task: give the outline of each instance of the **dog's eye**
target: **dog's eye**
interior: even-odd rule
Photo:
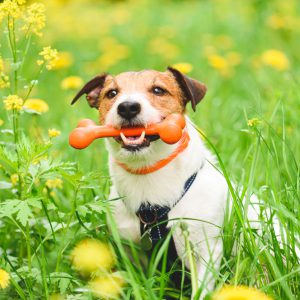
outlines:
[[[159,96],[165,95],[167,92],[167,91],[160,87],[153,87],[152,89],[152,93]]]
[[[110,99],[114,98],[118,93],[119,92],[115,89],[113,89],[109,90],[106,94],[106,97]]]

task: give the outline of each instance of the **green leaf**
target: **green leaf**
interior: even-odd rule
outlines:
[[[57,207],[52,203],[48,203],[46,206],[48,211],[53,210],[57,210]]]
[[[17,208],[21,200],[15,199],[8,199],[1,203],[0,204],[0,217],[10,217],[17,211],[19,210]]]
[[[30,218],[33,217],[31,210],[27,202],[28,201],[21,201],[19,205],[18,206],[18,210],[17,219],[20,221],[23,226],[25,226]]]
[[[78,207],[77,206],[77,211],[81,213],[80,214],[84,217],[85,217],[89,210],[87,207],[88,206],[82,205]]]
[[[60,292],[61,294],[65,294],[66,291],[69,285],[71,280],[68,278],[61,278],[59,284]]]
[[[37,209],[42,209],[42,205],[40,200],[43,198],[40,197],[36,197],[34,198],[30,198],[26,199],[26,202],[32,207],[39,208]]]
[[[91,204],[86,205],[89,207],[90,207],[91,210],[98,213],[102,213],[103,212],[103,208],[102,203],[100,204],[91,203]]]

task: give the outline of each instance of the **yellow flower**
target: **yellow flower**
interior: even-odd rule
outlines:
[[[22,14],[22,10],[19,4],[23,4],[24,3],[19,3],[19,1],[11,0],[4,0],[3,3],[0,4],[0,21],[5,17],[11,17],[15,19],[20,18]]]
[[[4,122],[1,118],[0,120],[0,125],[1,127],[4,123]]]
[[[0,73],[0,89],[3,88],[9,87],[10,86],[9,77],[6,75],[2,73]]]
[[[25,24],[22,29],[26,31],[26,33],[31,32],[37,35],[37,36],[41,36],[42,35],[41,31],[45,26],[46,17],[45,14],[45,8],[44,4],[40,3],[32,3],[27,9],[25,14],[23,18],[24,18]]]
[[[84,239],[75,246],[71,253],[71,259],[73,267],[79,271],[83,273],[90,273],[94,272],[98,270],[103,270],[101,271],[110,270],[114,266],[115,262],[115,257],[113,252],[111,248],[108,244],[95,239]]]
[[[288,69],[290,64],[288,59],[286,55],[282,52],[278,50],[272,49],[268,50],[266,50],[261,56],[261,60],[263,64],[271,67],[274,69],[279,71],[283,71]]]
[[[47,103],[43,100],[39,99],[32,98],[27,100],[26,100],[23,106],[25,108],[34,111],[38,113],[43,113],[48,111],[49,109],[49,107]]]
[[[40,65],[46,63],[46,67],[49,71],[50,70],[54,67],[56,62],[58,58],[58,52],[56,49],[52,49],[49,45],[48,47],[44,47],[42,51],[38,54],[43,57],[43,60],[37,60],[37,64]]]
[[[51,189],[56,188],[62,189],[63,187],[63,181],[61,179],[57,178],[55,179],[48,179],[46,182],[46,186]]]
[[[221,75],[225,77],[229,77],[232,73],[232,69],[231,65],[228,60],[224,57],[216,54],[211,54],[209,55],[208,56],[208,61],[211,66],[215,69],[218,70]]]
[[[0,57],[0,89],[3,88],[9,87],[10,85],[9,78],[4,72],[4,62],[1,56]]]
[[[254,119],[250,119],[247,121],[247,125],[250,127],[255,127],[261,123],[261,119],[260,121],[258,118],[252,118]]]
[[[18,181],[19,181],[19,177],[18,174],[14,173],[16,174],[12,174],[10,177],[11,182],[14,186],[17,185]]]
[[[268,17],[267,22],[267,23],[271,28],[276,29],[284,28],[285,26],[285,22],[284,18],[278,15],[272,15]]]
[[[177,63],[172,65],[173,68],[185,74],[191,72],[193,68],[193,66],[189,63],[181,62],[183,63]]]
[[[56,198],[56,193],[53,191],[51,191],[50,194],[50,196],[54,198],[55,196]]]
[[[59,136],[61,133],[59,130],[52,128],[53,129],[48,129],[48,136],[51,138]]]
[[[1,269],[0,270],[0,286],[2,289],[6,289],[4,288],[8,287],[9,283],[10,276],[5,270]]]
[[[56,70],[70,67],[73,63],[73,55],[69,52],[59,52],[58,55],[58,57],[53,68],[54,69]]]
[[[96,277],[90,281],[89,282],[89,286],[94,295],[102,299],[119,299],[119,296],[125,283],[121,276],[117,274],[108,274],[110,275],[100,276]]]
[[[61,83],[61,88],[65,90],[72,89],[76,89],[80,88],[83,84],[83,79],[78,76],[70,76],[65,78],[64,78]]]
[[[221,290],[217,292],[212,296],[212,300],[272,300],[272,298],[257,290],[256,289],[244,286],[226,286],[221,289]]]
[[[216,54],[213,54],[208,56],[208,61],[210,65],[214,68],[218,70],[223,70],[227,68],[228,68],[229,65],[227,61],[224,57],[221,56]]]
[[[7,110],[21,110],[23,106],[23,99],[16,95],[11,95],[7,96],[3,102],[4,102],[5,108]]]

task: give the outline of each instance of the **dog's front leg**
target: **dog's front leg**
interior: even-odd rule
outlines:
[[[193,267],[192,276],[197,277],[197,281],[193,287],[193,293],[191,297],[192,300],[202,300],[206,294],[214,289],[215,280],[218,276],[223,249],[223,244],[219,231],[215,227],[207,225],[208,226],[201,226],[201,231],[198,227],[191,224],[183,230],[179,224],[174,233],[174,241],[178,255],[190,272]],[[201,291],[200,296],[198,293],[199,287]],[[192,253],[188,253],[189,250]]]
[[[126,207],[123,201],[119,196],[114,186],[112,186],[110,192],[109,199],[111,200],[112,220],[108,220],[110,229],[113,225],[117,228],[119,233],[122,238],[134,241],[135,242],[139,242],[140,238],[140,231],[139,220],[136,215],[131,213]]]

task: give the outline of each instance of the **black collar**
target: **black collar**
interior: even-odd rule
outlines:
[[[140,226],[142,247],[146,250],[151,250],[160,240],[166,236],[169,231],[167,228],[168,218],[168,214],[172,208],[181,200],[188,191],[197,176],[197,172],[190,176],[187,180],[184,185],[184,189],[179,199],[174,203],[173,207],[165,206],[153,205],[148,204],[150,203],[144,203],[141,205],[136,213],[140,220]]]

